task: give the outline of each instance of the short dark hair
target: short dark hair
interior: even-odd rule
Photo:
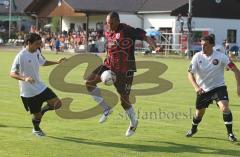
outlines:
[[[41,40],[41,36],[38,34],[34,33],[30,33],[26,35],[25,40],[24,42],[26,43],[24,44],[33,43],[38,40]]]
[[[120,22],[119,14],[117,12],[113,11],[109,13],[108,16],[112,19],[114,19]]]
[[[209,34],[211,35],[203,36],[201,39],[201,40],[206,41],[207,41],[211,44],[215,45],[215,36],[213,34]]]

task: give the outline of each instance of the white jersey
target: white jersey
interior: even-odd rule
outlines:
[[[17,54],[15,58],[11,68],[11,72],[16,72],[20,75],[24,77],[29,77],[31,76],[34,80],[35,81],[32,85],[31,83],[19,80],[20,94],[20,96],[25,97],[31,97],[35,96],[39,94],[47,88],[47,87],[41,80],[39,76],[39,66],[44,64],[46,61],[42,55],[41,54],[39,50],[37,50],[33,53],[30,53],[27,49],[23,49]]]
[[[196,81],[200,88],[201,88],[206,92],[207,92],[215,88],[225,85],[224,78],[224,72],[225,68],[230,62],[229,58],[224,54],[220,52],[214,50],[211,56],[206,56],[202,51],[198,53],[197,53],[193,56],[189,70],[189,71],[195,75],[195,77]]]

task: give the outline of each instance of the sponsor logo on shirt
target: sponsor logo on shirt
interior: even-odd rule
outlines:
[[[120,33],[116,33],[116,39],[120,39]]]
[[[218,59],[214,59],[212,62],[213,65],[218,65],[219,62]]]

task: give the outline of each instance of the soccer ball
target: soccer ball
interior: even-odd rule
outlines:
[[[109,86],[113,84],[116,80],[116,74],[110,70],[108,70],[104,71],[101,75],[101,80],[105,85]]]

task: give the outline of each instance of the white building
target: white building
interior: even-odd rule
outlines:
[[[31,11],[37,12],[39,16],[62,16],[62,30],[68,30],[72,28],[76,30],[80,28],[86,29],[86,25],[88,22],[88,29],[97,30],[98,28],[103,26],[107,13],[112,10],[120,11],[120,16],[121,22],[126,23],[135,27],[146,29],[153,27],[162,31],[175,34],[179,34],[181,29],[178,19],[180,13],[184,22],[184,26],[183,27],[184,31],[183,35],[186,35],[187,27],[188,0],[133,0],[129,1],[125,0],[118,1],[114,0],[100,0],[102,1],[94,0],[78,0],[80,1],[72,0],[61,0],[63,7],[59,7],[58,2],[60,0],[52,0],[48,3],[42,4],[43,2],[35,0],[27,9],[28,12]],[[205,34],[214,33],[216,38],[216,43],[221,44],[224,39],[228,39],[230,43],[240,45],[240,38],[237,37],[240,35],[240,0],[192,0],[192,30],[195,32],[193,36],[193,43],[199,41],[200,37]],[[173,43],[182,43],[186,42],[186,38],[182,39],[179,35],[175,35],[172,40]],[[73,16],[69,14],[69,10],[73,13],[82,13],[87,16]],[[41,5],[35,3],[41,3]],[[48,13],[46,9],[46,8],[48,8]]]

